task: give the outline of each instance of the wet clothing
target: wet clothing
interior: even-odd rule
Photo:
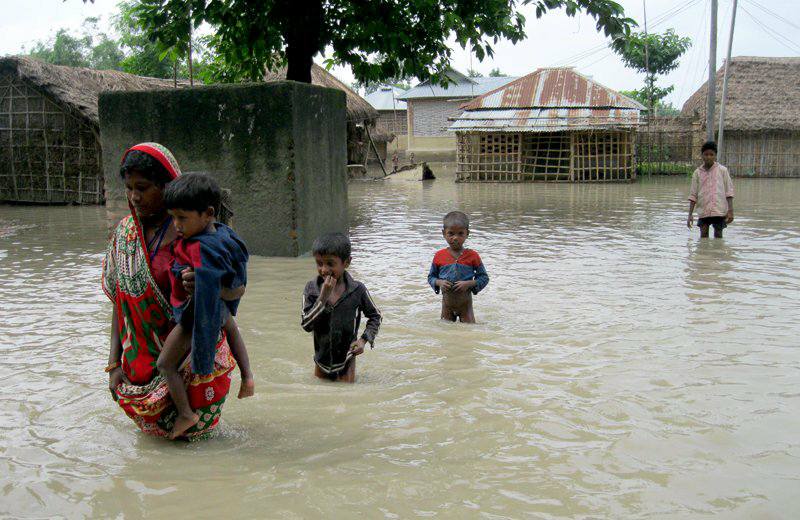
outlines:
[[[698,219],[697,224],[698,227],[707,226],[712,226],[717,232],[727,227],[726,217],[722,216],[715,216],[713,217],[705,217]]]
[[[309,281],[303,293],[301,327],[308,332],[313,332],[315,353],[314,361],[325,374],[337,374],[343,371],[352,356],[348,356],[351,344],[357,340],[362,313],[367,319],[366,327],[361,337],[374,347],[374,340],[377,334],[383,317],[372,300],[366,287],[360,282],[354,280],[346,270],[343,276],[345,284],[345,289],[342,295],[334,305],[319,300],[320,290],[324,281],[322,277]]]
[[[727,198],[734,197],[734,189],[730,175],[726,167],[716,162],[708,171],[702,166],[697,168],[692,175],[690,191],[688,200],[695,202],[695,208],[700,218],[719,216],[726,216],[729,208]]]
[[[428,276],[428,282],[436,293],[440,293],[440,289],[436,284],[437,278],[452,282],[475,280],[476,284],[471,290],[473,294],[477,294],[489,283],[489,277],[478,253],[470,249],[464,249],[458,259],[454,258],[449,249],[445,248],[435,254]]]
[[[166,438],[172,429],[177,414],[164,378],[159,376],[156,369],[156,360],[173,325],[169,294],[170,290],[169,269],[173,256],[171,247],[162,247],[150,258],[142,227],[134,211],[131,207],[131,215],[123,218],[110,237],[102,268],[102,288],[115,307],[120,339],[123,351],[120,359],[126,380],[114,389],[118,404],[145,434]],[[230,374],[236,365],[223,331],[217,338],[213,370],[210,376],[191,375],[187,363],[179,370],[186,383],[190,406],[200,417],[200,421],[183,435],[194,441],[209,435],[217,425],[230,387]],[[181,173],[171,152],[157,143],[143,143],[132,148],[146,153],[160,162],[174,179]]]
[[[246,266],[249,255],[245,244],[231,228],[221,223],[215,223],[216,232],[203,232],[189,238],[175,240],[173,247],[175,257],[170,272],[172,290],[170,298],[176,323],[180,323],[187,331],[191,330],[192,341],[191,356],[193,373],[209,374],[213,367],[216,338],[230,315],[236,315],[239,300],[223,300],[220,295],[221,287],[235,289],[246,284]],[[190,266],[195,272],[195,294],[190,298],[183,287],[181,272]]]

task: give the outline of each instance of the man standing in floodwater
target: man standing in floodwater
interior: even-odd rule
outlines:
[[[693,212],[697,207],[699,216],[697,224],[701,232],[701,238],[708,238],[710,225],[714,227],[714,238],[722,238],[724,228],[734,220],[733,207],[734,190],[732,181],[727,168],[716,161],[717,151],[717,146],[715,142],[709,141],[702,145],[701,150],[703,161],[703,165],[695,170],[692,176],[689,199],[689,208],[687,220],[687,227],[691,229],[693,222]]]

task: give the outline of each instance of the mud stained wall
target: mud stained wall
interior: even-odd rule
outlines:
[[[161,143],[173,152],[183,172],[206,172],[214,176],[222,187],[231,190],[234,214],[233,226],[247,243],[252,254],[267,256],[295,256],[308,252],[315,237],[326,231],[347,231],[347,208],[345,96],[341,91],[294,82],[285,81],[258,85],[225,85],[166,91],[102,93],[99,101],[101,137],[109,219],[116,220],[126,212],[125,193],[119,174],[119,160],[127,148],[140,142],[153,141]]]

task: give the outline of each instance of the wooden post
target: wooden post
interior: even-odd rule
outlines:
[[[706,137],[708,141],[714,140],[714,116],[716,101],[716,58],[717,36],[717,22],[718,0],[711,0],[710,35],[709,63],[708,68],[708,81],[706,127]]]
[[[722,163],[724,155],[724,128],[725,108],[727,92],[728,73],[729,65],[731,58],[732,46],[736,16],[737,6],[737,0],[733,1],[731,24],[725,64],[724,68],[719,120],[718,135],[718,161]]]
[[[13,85],[9,89],[9,146],[10,156],[11,174],[14,193],[14,197],[17,201],[19,198],[18,188],[14,160],[14,152],[13,127],[14,123],[13,118],[14,100],[13,93],[14,89]]]
[[[569,175],[569,181],[574,183],[575,179],[575,152],[576,154],[575,145],[575,136],[574,132],[569,132],[570,142],[570,152]]]
[[[388,175],[387,174],[383,160],[382,160],[375,144],[370,134],[367,122],[364,122],[364,127],[366,131],[367,136],[372,149],[375,153],[379,163],[382,169],[384,177]],[[366,167],[366,159],[365,161],[365,169]],[[368,156],[368,152],[366,155]]]
[[[83,134],[80,128],[78,128],[78,190],[78,203],[81,204],[83,203],[83,195],[82,176],[83,170],[82,166],[83,150],[83,140],[82,136]]]

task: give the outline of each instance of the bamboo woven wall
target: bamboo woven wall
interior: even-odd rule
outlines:
[[[0,200],[5,201],[40,203],[66,203],[99,204],[103,203],[103,180],[100,162],[101,158],[99,144],[92,127],[83,120],[67,112],[26,82],[10,75],[1,75],[0,80]]]
[[[589,182],[626,181],[635,179],[635,143],[632,131],[615,130],[611,131],[591,131],[538,133],[528,132],[468,133],[458,132],[457,137],[457,180],[463,182],[521,182],[532,181]]]
[[[724,148],[722,162],[734,176],[777,177],[800,177],[800,132],[780,132],[776,131],[760,132],[742,132],[726,131],[723,144]]]

